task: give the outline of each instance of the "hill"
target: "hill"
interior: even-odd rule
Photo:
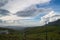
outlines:
[[[22,38],[22,33],[19,31],[11,29],[5,28],[0,28],[0,40],[22,40],[23,36]],[[8,33],[8,34],[5,33],[9,32]]]
[[[60,18],[59,20],[52,22],[51,22],[47,25],[51,26],[50,25],[56,26],[60,26]]]
[[[58,21],[51,22],[48,24],[44,26],[39,26],[26,28],[23,30],[18,30],[5,28],[0,28],[0,31],[3,30],[1,31],[8,30],[9,33],[7,34],[0,34],[0,40],[47,40],[45,39],[50,40],[60,40],[60,20],[56,20]]]
[[[52,22],[46,25],[41,27],[39,25],[39,27],[27,28],[26,32],[25,30],[26,36],[26,40],[46,40],[46,36],[47,38],[47,40],[60,40],[60,20],[58,20],[53,22]]]

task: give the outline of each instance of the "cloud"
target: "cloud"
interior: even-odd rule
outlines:
[[[1,17],[0,19],[7,20],[17,20],[24,19],[22,20],[26,19],[24,20],[29,19],[30,19],[30,20],[35,18],[36,16],[36,20],[37,19],[39,15],[39,19],[46,14],[52,10],[49,8],[36,8],[36,6],[31,6],[33,7],[28,7],[26,10],[20,11],[14,14],[10,13],[7,13],[8,15],[4,17]],[[1,13],[4,14],[6,13]]]
[[[3,22],[0,18],[0,23],[4,23]]]
[[[31,6],[33,7],[29,7],[22,11],[18,11],[15,15],[19,16],[20,17],[30,17],[35,16],[33,15],[37,12],[35,11],[38,11],[35,7]]]
[[[55,15],[54,11],[51,11],[51,12],[44,16],[42,17],[47,18],[54,16]]]
[[[57,20],[55,19],[60,19],[60,15],[58,16],[56,16],[55,11],[54,12],[51,8],[45,7],[47,8],[36,8],[35,4],[39,4],[40,3],[41,4],[48,3],[52,0],[37,0],[39,1],[35,0],[24,0],[26,1],[22,0],[15,0],[11,1],[11,0],[4,6],[0,8],[3,9],[5,9],[9,11],[8,13],[5,13],[1,11],[2,15],[1,13],[2,16],[4,15],[5,17],[0,17],[1,21],[3,20],[7,22],[8,23],[3,22],[5,23],[2,23],[2,25],[9,26],[24,26],[22,27],[26,26],[25,27],[31,26],[29,27],[36,26],[40,26],[44,25],[48,22],[51,22]],[[39,19],[38,21],[36,20]],[[14,21],[16,22],[11,22]],[[33,1],[34,1],[34,2],[33,3]],[[17,4],[17,2],[18,2],[18,3]],[[5,12],[6,12],[6,11],[5,10]],[[5,15],[6,15],[7,16],[5,16]],[[9,23],[9,21],[10,21],[10,22]],[[1,25],[1,24],[0,23],[0,25]]]
[[[53,13],[52,10],[50,13],[45,15],[45,16],[51,14],[55,14],[53,16],[49,16],[44,18],[40,18],[42,19],[38,21],[35,21],[32,19],[33,20],[29,19],[28,20],[26,19],[15,20],[15,21],[15,22],[11,22],[12,21],[14,21],[14,20],[10,20],[10,21],[9,23],[9,21],[5,20],[7,23],[5,23],[2,25],[9,26],[17,26],[30,27],[38,26],[42,26],[46,24],[48,23],[46,22],[52,22],[57,20],[60,19],[60,15],[56,15],[54,11]]]
[[[8,10],[0,9],[0,17],[3,17],[9,15],[9,11]]]
[[[26,19],[33,19],[29,17],[18,17],[14,15],[8,15],[4,17],[1,17],[0,19],[5,20],[15,20]]]
[[[13,15],[17,15],[19,17],[35,17],[39,15],[42,16],[45,14],[46,14],[52,10],[51,8],[38,8],[34,5],[31,6],[22,11],[19,11],[15,14]]]
[[[39,4],[40,3],[41,4],[50,2],[52,0],[14,0],[12,1],[10,0],[6,5],[1,8],[4,9],[5,9],[11,12],[12,13],[16,13],[17,11],[21,11],[28,7],[32,5]]]
[[[5,9],[6,10],[4,13],[3,11],[1,11],[0,15],[4,16],[4,17],[0,17],[0,25],[3,25],[3,26],[23,26],[23,27],[41,26],[46,24],[50,22],[52,22],[57,20],[60,19],[60,15],[57,15],[57,13],[54,10],[52,10],[52,8],[49,8],[47,7],[45,8],[43,7],[43,8],[36,8],[36,6],[35,6],[36,4],[45,4],[45,3],[49,3],[51,0],[14,0],[12,1],[11,0],[7,4],[2,7],[1,7],[1,9]],[[8,11],[7,13],[6,11]],[[3,20],[3,23],[2,23]],[[40,19],[38,20],[38,19]],[[5,12],[6,12],[6,13]],[[55,13],[56,13],[56,14]],[[59,14],[59,13],[58,14]]]
[[[15,20],[8,20],[10,21],[6,20],[1,21],[4,22],[0,24],[0,25],[5,26],[18,26],[29,27],[37,26],[41,26],[45,23],[39,21],[35,21],[37,22],[30,20],[19,20],[18,22],[16,19],[14,23],[13,21]],[[43,24],[42,25],[42,23],[43,23]]]
[[[46,24],[50,23],[48,22],[53,22],[59,19],[60,19],[60,15],[55,12],[56,11],[51,11],[50,13],[42,17],[41,20],[42,21]]]
[[[4,6],[7,2],[8,4],[8,0],[0,0],[0,7]]]
[[[39,19],[41,19],[41,17],[49,13],[49,11],[50,13],[52,9],[48,8],[37,8],[35,7],[37,6],[33,5],[29,7],[28,6],[25,10],[21,11],[17,11],[19,12],[12,14],[13,13],[8,13],[10,14],[4,17],[1,17],[0,19],[3,20],[4,20],[8,23],[3,22],[5,23],[2,23],[3,25],[8,26],[24,26],[22,27],[26,26],[24,27],[33,26],[40,26],[45,24],[44,21],[38,20],[40,21],[37,21],[37,17]],[[11,22],[11,21],[16,21],[12,23]],[[9,21],[10,19],[10,23]],[[25,12],[26,12],[26,13],[25,14]],[[20,21],[20,22],[19,23],[19,21]]]
[[[36,16],[35,17],[30,17],[28,16],[28,17],[21,17],[21,16],[19,17],[15,15],[8,15],[9,16],[1,17],[0,19],[5,20],[7,23],[4,22],[5,24],[2,25],[4,25],[7,26],[8,25],[8,26],[25,26],[25,27],[29,27],[29,26],[40,26],[46,24],[44,23],[45,22],[40,20],[38,21],[36,20],[38,17],[37,18],[35,18],[36,16],[39,16],[39,19],[41,19],[42,16],[40,16],[41,15],[43,14],[44,15],[48,14],[48,12],[50,12],[52,10],[48,8],[41,8],[41,9],[36,9],[36,12],[35,13],[33,13],[34,15],[33,16],[35,15],[35,13],[36,13]],[[11,22],[12,20],[13,22]],[[29,9],[30,10],[29,8],[27,10]],[[33,10],[33,9],[30,9]],[[34,7],[33,7],[34,8]],[[34,11],[33,11],[34,12]],[[44,14],[43,13],[44,13]],[[45,20],[45,19],[44,19]],[[10,22],[9,21],[10,21]],[[15,21],[15,22],[14,22]]]

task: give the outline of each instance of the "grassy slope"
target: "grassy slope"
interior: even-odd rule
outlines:
[[[47,32],[47,34],[48,40],[60,40],[60,26],[44,26],[42,27],[38,27],[28,28],[25,30],[23,30],[27,32],[25,32],[26,34],[26,40],[46,40],[46,30]],[[23,37],[23,33],[21,31],[11,30],[13,29],[7,29],[8,30],[9,30],[10,33],[8,34],[0,34],[0,40],[23,40],[24,38]],[[0,30],[6,30],[6,29],[2,28],[0,28]],[[47,30],[46,29],[47,27]]]
[[[26,34],[26,39],[29,40],[46,40],[46,31],[47,33],[47,40],[60,40],[60,20],[57,20],[57,21],[49,23],[49,24],[42,27],[29,28],[27,29]]]
[[[5,28],[0,28],[0,30],[8,30],[9,32],[9,34],[0,34],[0,40],[22,40],[22,33],[19,31],[14,30]]]
[[[37,27],[28,29],[26,33],[26,39],[29,40],[46,40],[46,30],[47,32],[47,34],[48,40],[60,40],[60,26],[45,26],[43,27]],[[46,29],[47,27],[47,30]]]

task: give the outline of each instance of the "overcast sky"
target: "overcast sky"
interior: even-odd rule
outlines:
[[[60,16],[55,17],[57,16],[54,15],[60,15],[60,0],[0,0],[0,25],[2,25],[7,26],[5,25],[10,26],[11,25],[12,26],[16,26],[14,25],[19,26],[32,26],[30,27],[35,26],[40,26],[46,24],[46,21],[50,22],[54,21],[58,19],[60,19]],[[54,18],[51,17],[55,16],[54,17]]]

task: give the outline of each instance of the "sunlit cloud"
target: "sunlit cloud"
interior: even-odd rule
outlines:
[[[17,11],[21,11],[32,5],[39,4],[47,3],[51,1],[52,0],[14,0],[12,1],[10,0],[6,5],[1,8],[4,9],[5,9],[11,12],[12,13],[16,13]]]
[[[39,8],[35,6],[38,5],[36,4],[41,5],[45,4],[43,5],[48,4],[52,2],[49,2],[53,0],[9,0],[8,3],[1,7],[0,8],[1,9],[0,12],[0,17],[1,15],[0,20],[0,25],[9,26],[19,26],[28,27],[37,26],[41,26],[47,24],[48,22],[52,22],[57,20],[60,19],[60,15],[56,15],[59,14],[60,14],[60,13],[58,13],[55,11],[54,10],[52,7],[46,7],[48,6],[44,7],[46,6]]]

